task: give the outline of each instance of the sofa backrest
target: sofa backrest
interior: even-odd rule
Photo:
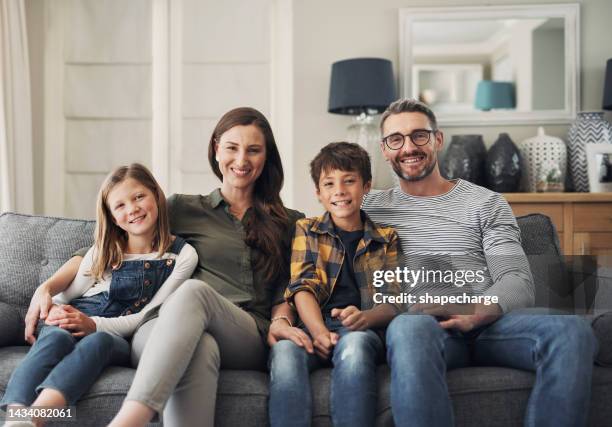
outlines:
[[[16,307],[23,314],[27,308],[31,297],[37,286],[49,277],[78,249],[89,246],[93,243],[94,221],[27,215],[12,213],[2,213],[0,217],[0,263],[2,270],[0,277],[0,301]],[[522,237],[522,244],[528,257],[537,287],[536,304],[541,305],[549,302],[551,298],[566,298],[569,290],[559,288],[562,259],[556,232],[552,223],[548,217],[538,214],[534,214],[517,218]],[[551,295],[549,289],[554,289]]]
[[[77,250],[81,248],[91,246],[93,239],[95,222],[91,221],[19,214],[7,212],[0,214],[0,264],[1,268],[0,277],[0,301],[7,303],[18,308],[22,315],[26,311],[35,288],[49,277]]]

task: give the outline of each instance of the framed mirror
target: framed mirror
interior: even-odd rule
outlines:
[[[443,125],[485,125],[543,123],[569,123],[575,119],[579,98],[579,4],[561,4],[553,5],[411,8],[401,9],[399,14],[400,46],[399,83],[402,96],[420,99],[430,105]]]

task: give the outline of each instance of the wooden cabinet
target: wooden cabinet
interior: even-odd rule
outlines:
[[[506,193],[504,195],[516,216],[525,215],[531,213],[541,213],[550,217],[558,231],[562,251],[567,255],[596,255],[603,258],[612,259],[612,193]]]

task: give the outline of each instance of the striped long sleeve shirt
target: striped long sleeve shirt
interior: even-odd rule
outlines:
[[[396,229],[399,237],[403,255],[400,264],[414,271],[450,270],[455,271],[481,271],[483,279],[479,282],[473,282],[466,286],[451,285],[448,293],[468,292],[474,295],[497,296],[499,305],[504,312],[533,305],[535,297],[534,285],[528,261],[520,243],[520,231],[509,205],[501,195],[466,181],[459,179],[450,191],[442,195],[427,197],[419,197],[406,194],[398,187],[383,191],[372,191],[366,197],[362,207],[374,222]],[[438,290],[442,284],[425,281],[410,289],[401,289],[416,295]]]

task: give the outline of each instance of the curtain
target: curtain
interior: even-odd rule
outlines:
[[[30,79],[26,25],[26,17],[24,0],[0,0],[0,100],[0,170],[0,212],[8,210],[25,213],[33,213],[33,169]]]

